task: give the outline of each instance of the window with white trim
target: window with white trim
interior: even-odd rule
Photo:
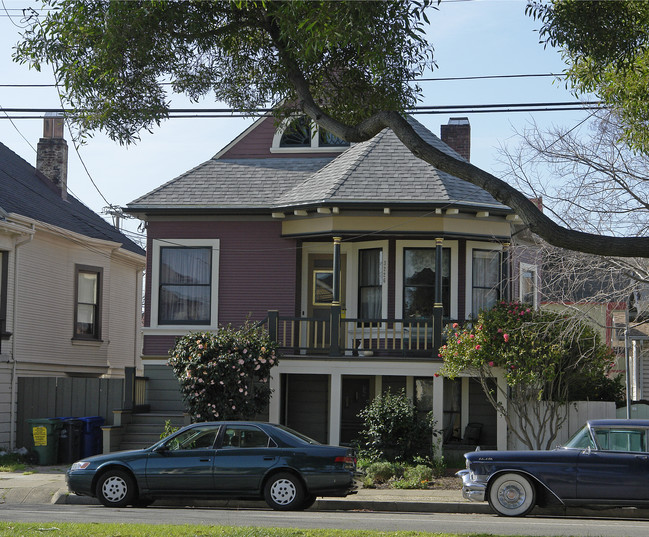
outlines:
[[[84,339],[99,340],[101,337],[101,303],[102,295],[101,291],[102,269],[97,267],[91,267],[78,264],[75,268],[76,285],[75,289],[76,301],[76,305],[74,319],[74,333],[73,337],[77,339]]]
[[[521,303],[530,304],[537,308],[538,299],[537,266],[525,263],[520,263],[519,295],[519,299]]]
[[[359,249],[359,271],[358,275],[359,293],[358,303],[359,305],[359,318],[364,319],[378,319],[382,318],[382,306],[383,296],[382,281],[383,259],[383,248]]]
[[[472,249],[472,311],[476,316],[480,311],[491,309],[500,298],[501,288],[501,252],[496,250],[490,250]]]
[[[403,318],[426,317],[432,316],[434,303],[439,300],[443,305],[444,316],[449,316],[451,279],[450,275],[451,259],[451,253],[450,248],[443,247],[442,252],[442,297],[435,297],[435,268],[436,248],[403,248]]]
[[[192,325],[199,327],[214,326],[218,323],[217,313],[218,295],[218,257],[219,239],[154,239],[152,247],[151,294],[151,327],[170,328]]]
[[[317,125],[304,116],[302,116],[287,122],[285,128],[277,131],[274,137],[271,149],[271,152],[278,151],[282,152],[324,150],[330,151],[335,150],[345,150],[350,144],[322,128]]]

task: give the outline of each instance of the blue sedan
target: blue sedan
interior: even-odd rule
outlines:
[[[587,507],[606,506],[649,507],[649,420],[610,419],[606,420],[590,420],[563,446],[551,451],[476,451],[465,454],[467,469],[457,473],[463,480],[463,497],[473,501],[488,501],[493,510],[501,516],[525,516],[536,505],[556,504]]]
[[[264,499],[269,506],[277,510],[299,510],[309,508],[318,496],[344,496],[355,493],[357,488],[356,457],[352,448],[323,445],[284,426],[258,422],[208,422],[189,425],[146,449],[97,455],[74,463],[66,474],[69,490],[75,494],[97,497],[103,505],[110,507],[145,506],[160,498],[199,498]]]

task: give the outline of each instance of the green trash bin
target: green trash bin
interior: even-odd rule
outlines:
[[[59,432],[62,426],[61,420],[56,418],[40,418],[38,419],[27,419],[31,431],[31,435],[34,451],[37,455],[39,465],[57,465],[59,444]]]

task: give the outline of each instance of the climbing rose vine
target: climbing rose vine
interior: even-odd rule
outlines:
[[[169,352],[169,363],[179,381],[182,395],[193,422],[202,421],[236,419],[253,419],[267,407],[271,393],[269,382],[271,368],[278,363],[277,345],[271,341],[266,330],[249,323],[239,328],[228,326],[219,328],[217,332],[193,332],[177,339],[175,345]]]

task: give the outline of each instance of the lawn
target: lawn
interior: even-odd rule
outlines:
[[[360,530],[303,529],[243,527],[188,525],[183,526],[169,525],[123,524],[30,523],[0,522],[0,537],[42,537],[46,535],[50,537],[207,537],[388,537],[465,537],[461,534],[449,534],[405,531],[401,532],[387,532]],[[487,537],[487,534],[478,535],[472,534],[471,537]]]

